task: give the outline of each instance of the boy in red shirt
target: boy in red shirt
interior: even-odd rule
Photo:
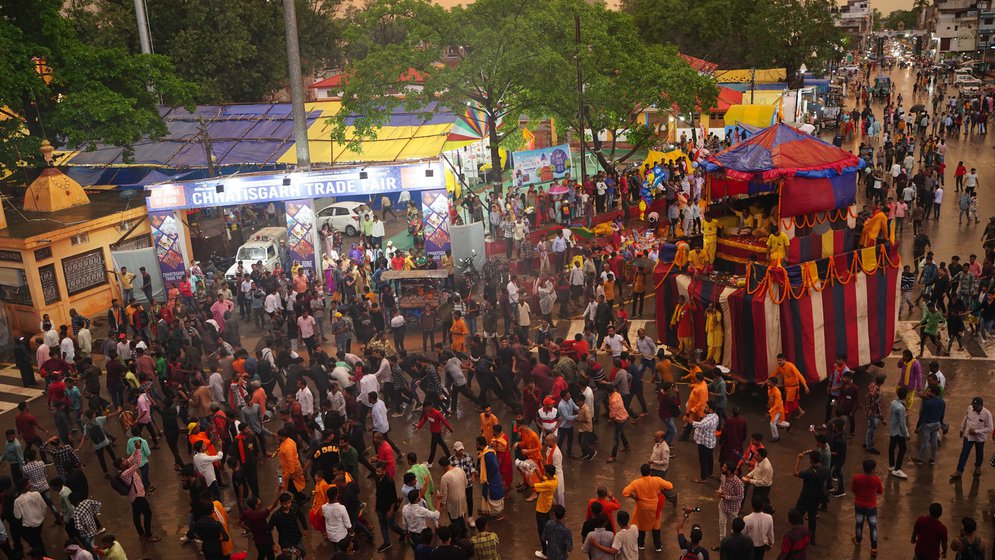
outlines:
[[[938,520],[942,514],[942,505],[938,503],[932,503],[929,507],[929,516],[919,516],[915,522],[911,538],[911,542],[915,545],[914,553],[917,560],[939,560],[940,556],[946,557],[948,537],[946,526]]]
[[[855,535],[851,541],[858,547],[861,543],[864,523],[866,518],[870,528],[871,550],[871,556],[875,557],[877,553],[878,536],[877,527],[877,496],[883,494],[883,485],[880,477],[874,474],[876,461],[868,459],[863,462],[863,473],[854,475],[851,488],[855,496],[855,514],[856,518]]]
[[[432,402],[427,402],[421,419],[415,426],[415,430],[420,429],[428,421],[431,435],[430,452],[427,464],[431,465],[434,461],[437,447],[441,447],[446,457],[451,455],[450,451],[442,436],[443,427],[447,428],[451,433],[453,430],[452,426],[441,412],[436,408]]]

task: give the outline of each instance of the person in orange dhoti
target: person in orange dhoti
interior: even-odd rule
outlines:
[[[770,418],[770,428],[772,437],[771,441],[775,442],[780,440],[778,428],[790,429],[790,424],[784,420],[785,416],[785,409],[780,390],[778,386],[776,377],[770,377],[767,381],[768,403],[768,410]]]
[[[465,321],[462,317],[462,313],[456,310],[453,314],[453,323],[450,331],[452,340],[451,347],[454,352],[466,353],[466,339],[469,333],[469,330]]]
[[[543,467],[542,450],[541,441],[537,433],[526,425],[520,423],[518,430],[520,440],[515,444],[522,453],[526,461],[532,461],[535,467],[527,470],[520,467],[519,470],[523,477],[523,483],[519,485],[519,489],[529,488],[533,490],[532,494],[526,501],[532,501],[538,497],[533,488],[535,482],[541,481],[541,475]]]
[[[785,392],[784,404],[785,410],[784,420],[788,421],[795,410],[799,412],[799,419],[806,413],[800,406],[800,398],[799,387],[803,388],[806,395],[809,391],[806,380],[794,364],[786,360],[784,354],[777,354],[777,368],[771,373],[770,377],[780,377],[783,381]]]
[[[481,435],[489,442],[495,438],[494,428],[499,422],[498,418],[492,413],[492,409],[489,405],[485,405],[482,412],[480,414],[480,419]]]
[[[493,432],[493,436],[489,443],[497,458],[503,485],[506,493],[510,491],[513,481],[513,463],[508,436],[504,431],[500,424],[495,424],[492,428]]]
[[[680,354],[690,356],[692,350],[693,322],[691,312],[694,308],[693,303],[689,303],[686,297],[682,295],[678,298],[678,303],[673,313],[670,323],[670,327],[675,327],[678,340],[678,351]]]
[[[861,247],[870,247],[875,245],[880,234],[887,231],[887,227],[888,223],[887,216],[879,207],[875,207],[871,217],[866,220],[861,235]]]
[[[673,500],[677,498],[673,490],[673,484],[659,477],[650,476],[650,464],[644,464],[640,467],[641,477],[632,481],[622,491],[623,496],[633,499],[636,504],[632,516],[632,522],[636,524],[638,531],[638,546],[642,549],[645,545],[645,536],[647,531],[652,531],[654,546],[658,552],[662,549],[661,532],[662,509],[665,494]]]

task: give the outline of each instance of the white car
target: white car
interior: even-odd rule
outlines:
[[[965,74],[963,73],[959,73],[954,75],[954,85],[958,85],[963,82],[967,82],[980,81],[969,73]]]
[[[343,232],[350,237],[359,234],[362,216],[372,215],[372,211],[366,204],[352,201],[334,203],[318,211],[316,227],[321,230],[327,222],[334,231]]]
[[[978,92],[981,88],[983,84],[981,80],[974,78],[967,80],[961,80],[957,83],[957,87],[960,93],[965,94],[973,94]]]

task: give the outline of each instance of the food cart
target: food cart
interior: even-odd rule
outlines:
[[[387,282],[393,287],[398,307],[406,317],[419,317],[422,310],[428,307],[437,307],[445,299],[443,284],[448,276],[446,269],[435,269],[433,270],[395,270],[385,271],[381,277],[382,281]]]

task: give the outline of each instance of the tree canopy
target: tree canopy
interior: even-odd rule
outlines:
[[[824,65],[834,55],[843,35],[833,24],[830,0],[636,0],[622,0],[623,10],[632,15],[643,38],[649,42],[675,45],[681,52],[717,63],[723,68],[766,67],[786,67],[790,75],[794,74],[803,62],[809,67]]]
[[[38,149],[43,139],[48,139],[56,146],[93,147],[97,142],[127,147],[139,141],[143,136],[157,137],[167,132],[158,110],[160,102],[171,105],[188,104],[192,99],[193,85],[176,77],[172,64],[165,57],[152,55],[134,55],[121,48],[98,46],[83,43],[61,13],[62,3],[58,0],[36,0],[32,2],[0,2],[0,96],[0,170],[14,170],[21,162],[36,163],[41,159]]]
[[[200,103],[251,102],[262,101],[287,84],[287,61],[282,0],[252,0],[230,1],[208,0],[147,0],[147,12],[154,51],[172,60],[180,77],[199,85],[195,100]],[[120,47],[137,53],[139,44],[133,0],[69,0],[67,10],[76,32],[87,44]],[[296,0],[302,66],[305,76],[339,62],[341,21],[336,15],[340,0]]]
[[[501,128],[491,127],[492,160],[496,161],[499,143],[517,130],[520,117],[560,117],[579,129],[574,14],[582,19],[581,62],[589,108],[585,124],[595,130],[631,132],[634,139],[641,136],[634,120],[639,108],[649,105],[675,103],[691,109],[699,99],[714,100],[715,90],[710,81],[697,75],[671,48],[645,45],[635,32],[630,16],[579,0],[544,0],[539,2],[484,0],[446,10],[425,0],[375,0],[355,14],[345,36],[351,57],[344,76],[343,109],[333,120],[337,139],[344,140],[349,127],[354,139],[369,138],[388,120],[392,110],[402,107],[410,111],[456,110],[470,103],[484,113],[489,122],[502,122]],[[412,69],[425,78],[420,92],[398,81]]]

